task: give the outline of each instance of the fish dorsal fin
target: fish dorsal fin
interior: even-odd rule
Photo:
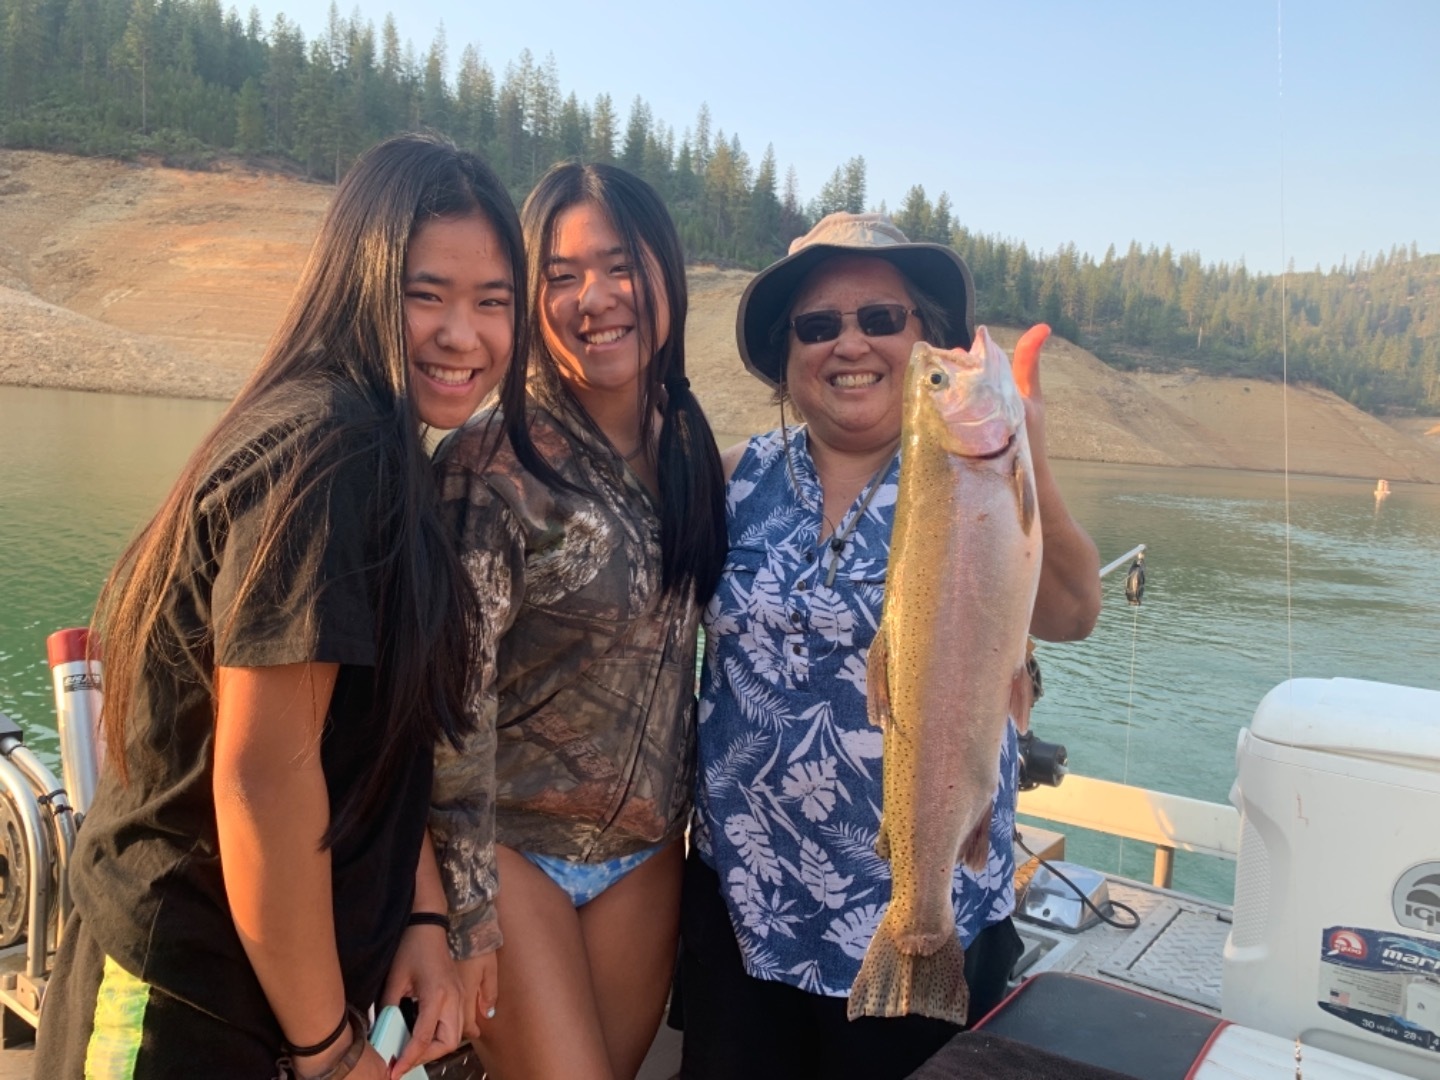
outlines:
[[[1015,488],[1018,509],[1022,531],[1026,536],[1030,536],[1036,517],[1037,500],[1033,479],[1022,460],[1021,454],[1017,453],[1014,459],[1013,473],[1012,477]]]
[[[887,665],[888,651],[885,624],[883,619],[868,651],[866,668],[867,688],[867,712],[870,723],[884,731],[888,724],[891,715]]]

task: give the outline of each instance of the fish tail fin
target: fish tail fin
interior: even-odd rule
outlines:
[[[987,815],[980,820],[960,848],[958,861],[977,874],[985,870],[988,864],[990,847],[989,840],[990,819]]]
[[[1022,395],[1028,398],[1037,396],[1039,389],[1039,358],[1042,347],[1051,334],[1051,329],[1049,325],[1042,323],[1034,325],[1018,340],[1013,350],[1012,371],[1017,387]]]
[[[900,943],[887,918],[882,920],[868,949],[849,995],[847,1013],[850,1020],[865,1016],[891,1017],[909,1014],[923,1015],[961,1025],[966,1022],[970,994],[964,975],[965,954],[958,935],[952,935],[931,955],[908,954],[901,949]]]

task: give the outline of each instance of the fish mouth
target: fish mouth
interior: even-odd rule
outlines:
[[[993,452],[960,455],[971,460],[984,461],[993,460],[1002,457],[1013,449],[1016,443],[1016,435],[1011,434],[1003,445]]]

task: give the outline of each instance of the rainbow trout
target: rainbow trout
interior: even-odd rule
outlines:
[[[869,719],[883,729],[884,806],[876,851],[892,863],[892,896],[849,995],[849,1017],[916,1014],[965,1023],[969,997],[952,902],[952,876],[958,861],[979,872],[986,866],[1000,751],[1013,699],[1029,688],[1025,649],[1042,556],[1041,530],[1022,401],[1005,354],[981,326],[970,353],[916,344],[906,372],[899,489],[882,620],[867,657]]]

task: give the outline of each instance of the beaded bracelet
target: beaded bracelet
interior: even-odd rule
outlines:
[[[437,926],[449,930],[450,921],[447,915],[438,913],[422,911],[417,911],[410,914],[407,921],[407,926],[430,925]]]

